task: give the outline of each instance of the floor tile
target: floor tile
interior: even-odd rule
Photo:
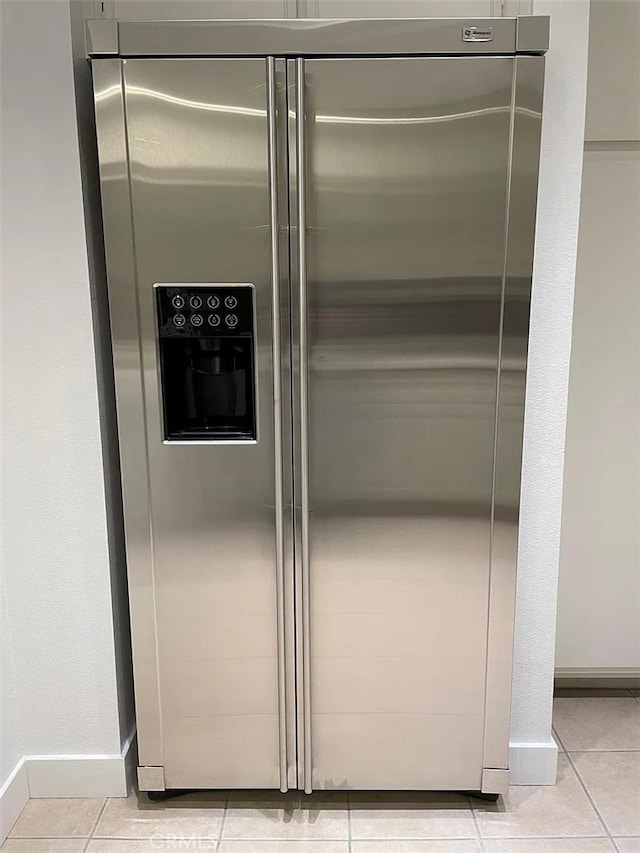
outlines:
[[[158,839],[170,837],[183,840],[186,850],[190,839],[194,839],[193,844],[204,845],[207,840],[219,838],[226,796],[215,793],[205,792],[157,802],[150,802],[142,795],[139,800],[135,793],[126,798],[109,800],[94,832],[94,837],[111,838],[148,838]]]
[[[485,853],[616,853],[612,842],[606,838],[593,839],[583,838],[576,838],[572,839],[566,838],[558,839],[531,838],[527,839],[502,839],[484,840],[484,847]]]
[[[614,841],[619,853],[640,853],[640,837],[633,838],[614,838]]]
[[[36,839],[30,838],[26,839],[8,838],[0,848],[3,853],[82,853],[87,840],[83,838],[67,839]]]
[[[565,751],[562,743],[554,727],[553,726],[552,733],[553,739],[557,746],[559,753],[564,753]]]
[[[340,841],[321,840],[309,841],[273,840],[269,841],[261,840],[227,840],[222,842],[218,853],[349,853],[349,844],[348,840]]]
[[[274,808],[298,808],[301,798],[301,791],[291,790],[283,794],[276,790],[248,790],[230,790],[228,802],[230,807],[237,805],[244,807],[251,805],[257,807],[261,805]],[[311,795],[311,797],[318,797],[317,792]]]
[[[86,798],[82,799],[31,799],[25,807],[10,833],[10,837],[89,837],[104,803],[103,799]]]
[[[631,695],[619,698],[555,698],[554,703],[554,726],[566,751],[640,749],[640,705]]]
[[[640,699],[640,688],[633,688],[631,691],[632,695],[635,697]]]
[[[556,786],[511,786],[508,796],[493,804],[473,804],[478,820],[481,835],[486,838],[494,837],[541,837],[604,836],[605,831],[566,756],[559,754],[558,759],[558,774]]]
[[[393,840],[391,844],[389,840],[383,841],[353,841],[351,847],[352,853],[481,853],[481,848],[479,840],[450,840],[437,839],[433,840]]]
[[[619,752],[603,753],[586,752],[572,754],[571,759],[612,835],[627,836],[640,835],[640,752]]]
[[[349,836],[348,813],[348,801],[345,794],[325,795],[321,793],[299,798],[294,791],[287,795],[279,795],[275,792],[264,792],[260,798],[252,794],[244,800],[241,792],[234,792],[234,796],[230,798],[223,830],[223,839],[261,840],[347,840]]]
[[[468,799],[462,795],[434,794],[386,793],[377,794],[365,793],[351,795],[351,839],[412,839],[421,840],[477,838],[477,830]]]

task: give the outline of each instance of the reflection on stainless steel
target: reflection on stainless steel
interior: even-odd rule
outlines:
[[[508,767],[509,700],[521,446],[543,71],[542,57],[492,56],[468,44],[486,55],[458,57],[96,59],[93,66],[122,462],[142,787],[220,787],[498,790]],[[197,320],[213,343],[197,346],[186,299],[180,330],[160,335],[153,293],[174,286],[222,287],[224,283],[254,285],[255,317],[248,339],[236,305],[234,342],[221,336],[225,323]],[[197,440],[163,443],[168,378],[177,394],[195,370],[207,392]],[[234,424],[215,420],[218,439],[206,431],[221,409],[236,417],[250,352],[257,363],[257,440],[224,441]],[[202,23],[121,27],[128,44],[147,37],[156,45],[193,38],[200,48],[221,29]],[[363,45],[384,41],[381,21],[362,31]],[[330,25],[323,32],[354,39],[359,27]],[[450,37],[455,28],[447,21],[424,31]],[[192,366],[193,352],[208,354],[208,372]],[[254,39],[257,29],[239,27],[230,40]],[[516,44],[514,21],[499,36]],[[306,26],[294,38],[322,38]]]
[[[273,400],[274,404],[274,463],[276,516],[275,520],[276,550],[277,625],[278,633],[278,696],[280,771],[280,789],[284,794],[288,789],[286,674],[285,582],[285,521],[283,467],[282,379],[280,366],[282,359],[279,311],[272,309]],[[281,280],[279,234],[278,175],[278,132],[277,115],[278,103],[275,59],[269,58],[267,62],[268,128],[270,216],[272,306],[280,306],[280,286]]]
[[[493,445],[513,58],[494,58],[473,62],[453,59],[307,61],[309,159],[308,164],[310,377],[310,450],[314,787],[481,788]],[[397,113],[424,116],[457,113],[461,103],[478,113],[463,130],[455,123],[325,125],[315,121],[315,114],[362,112],[385,120]],[[340,637],[352,653],[338,651],[335,638]],[[437,101],[444,88],[449,101]]]
[[[268,390],[273,389],[271,245],[267,142],[265,61],[260,60],[199,63],[131,60],[124,67],[143,364],[153,540],[154,580],[165,777],[167,787],[280,787],[280,767],[276,561],[276,497],[273,408]],[[167,446],[162,444],[152,291],[154,282],[254,282],[257,317],[259,443],[251,446]],[[263,112],[261,122],[242,113],[185,112],[179,104],[184,100],[201,96]],[[177,92],[176,102],[145,97],[140,90]]]
[[[298,492],[300,496],[300,554],[302,593],[302,684],[304,753],[303,762],[303,788],[306,793],[312,793],[312,768],[311,733],[312,717],[311,694],[311,630],[310,626],[311,596],[309,476],[309,407],[308,320],[307,243],[306,143],[305,122],[297,121],[296,128],[297,199],[298,297],[299,322],[298,331],[299,369],[299,405],[300,461],[298,481]],[[298,58],[296,62],[296,116],[304,116],[306,109],[305,60]]]
[[[291,347],[290,353],[292,386],[291,393],[293,517],[292,570],[294,586],[296,685],[296,786],[304,790],[305,781],[305,734],[309,733],[310,724],[304,714],[305,701],[304,690],[305,638],[301,616],[305,610],[302,593],[303,587],[303,569],[300,555],[303,551],[301,531],[302,527],[301,473],[302,461],[301,432],[299,426],[299,414],[301,407],[300,381],[301,373],[300,324],[300,279],[301,267],[299,255],[302,241],[299,237],[298,217],[300,210],[300,199],[298,191],[299,151],[297,128],[298,93],[296,61],[289,59],[286,63],[286,136],[289,155],[288,164],[289,237],[291,311],[290,315]]]
[[[429,124],[447,121],[463,120],[493,113],[511,113],[510,106],[499,106],[440,115],[424,116],[399,116],[395,117],[356,115],[317,115],[314,119],[316,123],[340,124],[373,124],[377,125],[394,124]],[[268,114],[264,110],[184,99],[159,91],[132,86],[128,90],[129,94],[141,95],[182,107],[210,112],[238,115],[263,119]],[[96,93],[95,99],[98,103],[111,97],[117,97],[120,90],[120,86],[112,86]],[[535,112],[521,107],[518,111],[535,116]]]
[[[146,57],[159,56],[245,56],[268,55],[278,56],[393,55],[461,55],[531,53],[543,53],[548,48],[549,32],[549,18],[544,16],[523,16],[519,18],[510,17],[463,19],[428,18],[400,19],[282,19],[121,22],[110,32],[93,30],[93,22],[89,22],[89,50],[92,56],[119,52],[120,56]],[[462,27],[471,24],[481,29],[491,28],[493,39],[485,42],[471,42],[462,40]]]

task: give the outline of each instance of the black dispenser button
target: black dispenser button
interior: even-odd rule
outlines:
[[[230,295],[225,298],[225,307],[228,309],[235,309],[238,303],[237,299],[234,295]]]
[[[207,302],[208,308],[215,310],[220,307],[220,300],[217,295],[213,295],[208,297]]]
[[[226,325],[230,328],[235,328],[238,323],[238,317],[234,314],[230,314],[225,317],[225,321]]]
[[[203,304],[202,298],[198,295],[192,295],[189,300],[189,304],[192,309],[197,310],[201,308]]]
[[[185,300],[182,295],[177,294],[172,297],[171,301],[171,305],[177,310],[182,309],[185,305]]]
[[[176,327],[180,328],[185,326],[186,320],[184,315],[178,312],[173,318],[173,323]]]
[[[191,316],[191,322],[194,327],[200,327],[203,323],[203,319],[202,315],[196,313]]]
[[[220,324],[220,316],[217,314],[213,314],[209,315],[208,320],[209,325],[215,328],[219,326]]]

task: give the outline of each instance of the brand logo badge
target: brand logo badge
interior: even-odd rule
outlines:
[[[463,27],[462,32],[462,40],[465,42],[488,42],[493,40],[493,33],[492,28],[482,28],[474,26],[470,27]]]

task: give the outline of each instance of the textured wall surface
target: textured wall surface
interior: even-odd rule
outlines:
[[[18,695],[15,665],[15,653],[12,635],[11,617],[4,575],[0,566],[0,788],[23,755],[23,744],[20,705]]]
[[[606,140],[613,143],[640,140],[640,66],[638,59],[640,48],[640,3],[636,0],[591,0],[590,18],[589,71],[587,101],[586,140]]]
[[[569,394],[559,598],[556,666],[566,673],[623,674],[624,670],[640,669],[640,378],[640,66],[640,4],[635,0],[591,0],[586,140]]]
[[[3,569],[18,697],[22,712],[22,750],[28,754],[119,754],[121,746],[117,703],[106,518],[95,359],[82,205],[72,70],[68,3],[60,0],[41,2],[2,2],[2,217]]]
[[[551,716],[555,647],[555,636],[567,396],[582,167],[586,90],[589,0],[535,0],[534,13],[551,15],[551,44],[547,62],[539,197],[533,289],[525,427],[512,711],[512,742],[547,742],[551,735]]]
[[[606,151],[586,151],[570,378],[561,559],[558,609],[557,666],[566,670],[640,668],[640,431],[640,169],[640,151]]]

